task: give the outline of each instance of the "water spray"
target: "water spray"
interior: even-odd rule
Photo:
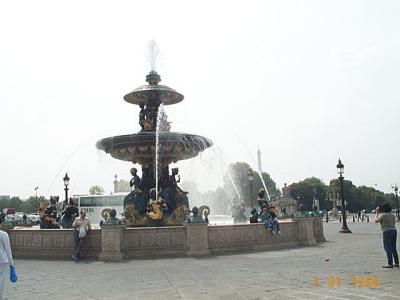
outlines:
[[[163,114],[164,114],[163,105],[162,103],[161,103],[158,109],[157,116],[156,135],[156,143],[155,148],[156,146],[155,153],[155,179],[156,187],[155,185],[156,191],[156,199],[158,199],[158,190],[159,178],[158,174],[159,166],[159,140],[160,126]]]
[[[239,199],[241,199],[239,191],[233,179],[229,168],[228,168],[226,163],[222,156],[223,152],[223,150],[219,147],[215,146],[213,149],[214,155],[218,149],[219,153],[219,160],[222,173],[225,173],[229,179]],[[226,170],[226,172],[223,171]]]
[[[248,153],[252,159],[254,165],[257,165],[254,155],[252,153],[249,148],[239,136],[238,134],[237,136],[241,143],[246,149]],[[270,194],[269,193],[262,175],[262,170],[258,170],[258,167],[256,170],[260,177],[264,188],[266,192],[269,201],[270,200],[271,200]]]
[[[152,71],[156,71],[156,63],[159,56],[160,51],[158,46],[154,40],[153,39],[149,41],[148,46],[148,51],[147,58],[149,62],[151,70]]]

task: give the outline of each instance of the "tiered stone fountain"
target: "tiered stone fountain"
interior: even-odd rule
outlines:
[[[171,132],[170,125],[165,114],[160,108],[160,106],[175,104],[183,100],[184,96],[168,86],[159,85],[161,78],[155,71],[151,71],[146,77],[147,85],[141,86],[124,96],[124,100],[140,106],[139,121],[141,130],[137,133],[106,138],[97,142],[97,148],[103,150],[114,158],[140,164],[142,168],[142,177],[137,176],[134,167],[131,171],[133,176],[130,184],[134,189],[124,198],[124,212],[127,225],[134,226],[144,226],[149,225],[149,220],[146,216],[150,197],[150,189],[158,187],[157,195],[164,200],[164,206],[162,219],[157,225],[181,225],[189,209],[188,193],[182,190],[177,186],[180,179],[177,168],[172,169],[170,174],[169,164],[194,157],[213,144],[211,140],[201,136],[183,133]],[[156,148],[156,139],[158,133],[158,145]],[[158,155],[158,162],[155,161]]]

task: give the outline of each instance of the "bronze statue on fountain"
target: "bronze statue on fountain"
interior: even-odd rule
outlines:
[[[144,226],[181,225],[186,217],[189,209],[188,193],[182,190],[178,185],[180,177],[178,168],[172,168],[170,173],[169,164],[194,157],[212,145],[212,141],[204,137],[190,134],[171,132],[171,127],[166,114],[159,106],[175,104],[183,100],[184,96],[167,86],[159,85],[161,78],[155,71],[151,71],[146,77],[147,84],[138,88],[124,96],[125,101],[140,106],[139,123],[141,130],[137,133],[128,135],[116,136],[103,139],[97,142],[96,146],[117,159],[140,164],[142,173],[140,178],[135,167],[131,169],[132,178],[130,184],[132,191],[124,198],[124,213],[127,224],[131,226]],[[156,140],[157,124],[158,126],[158,162],[155,161],[156,155]],[[162,203],[162,208],[157,208],[158,202]],[[156,180],[159,188],[156,192]]]

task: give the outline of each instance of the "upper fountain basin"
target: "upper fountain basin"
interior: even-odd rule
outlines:
[[[155,157],[156,147],[156,132],[151,131],[149,132],[142,132],[134,134],[117,136],[107,138],[100,140],[96,143],[96,147],[108,153],[114,158],[141,164],[152,163]],[[196,156],[207,148],[212,146],[213,142],[209,139],[201,136],[183,133],[169,132],[159,132],[159,156],[160,162],[167,164],[191,158]]]
[[[139,105],[141,104],[146,105],[151,104],[149,105],[154,105],[162,103],[165,105],[169,105],[177,103],[183,100],[184,96],[173,89],[167,86],[163,85],[149,84],[151,85],[144,85],[137,88],[130,93],[129,93],[124,96],[124,100],[130,103]]]

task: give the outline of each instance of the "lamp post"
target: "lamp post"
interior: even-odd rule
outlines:
[[[249,199],[250,206],[253,206],[253,202],[252,198],[253,192],[253,187],[254,175],[252,170],[250,168],[247,175],[248,177],[250,190]],[[253,208],[255,207],[250,207]]]
[[[344,179],[343,175],[344,171],[344,166],[341,161],[340,158],[337,165],[338,175],[339,173],[340,191],[341,204],[342,216],[342,228],[340,231],[340,233],[351,233],[351,230],[348,228],[346,220],[345,202],[344,195],[344,185],[343,183]],[[346,203],[347,205],[347,200]]]
[[[398,222],[400,219],[400,215],[398,201],[398,192],[399,188],[397,184],[397,182],[392,188],[394,189],[396,204],[396,217]]]
[[[37,191],[39,187],[36,187],[34,188],[35,192],[35,208],[37,211],[38,207],[38,202]]]
[[[69,178],[67,173],[66,173],[63,179],[65,188],[64,187],[65,193],[65,203],[68,203],[68,190],[69,182],[70,178]]]

